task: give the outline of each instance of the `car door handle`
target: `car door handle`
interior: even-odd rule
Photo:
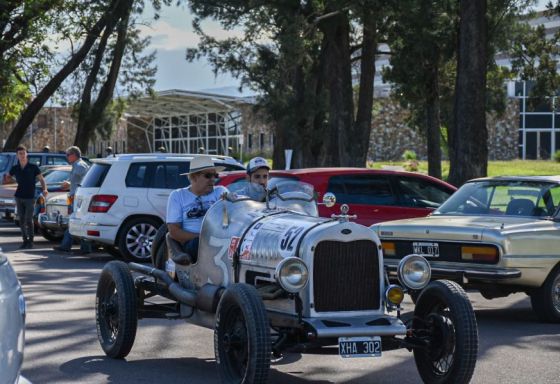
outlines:
[[[169,195],[169,193],[159,193],[155,195],[157,196],[164,197],[168,197]]]

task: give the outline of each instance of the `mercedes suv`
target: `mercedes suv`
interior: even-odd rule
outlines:
[[[151,245],[158,229],[165,221],[166,209],[168,197],[172,190],[189,186],[188,177],[178,175],[188,172],[190,161],[194,155],[161,153],[163,154],[132,154],[116,155],[101,159],[95,159],[92,166],[84,178],[75,196],[74,212],[69,221],[69,229],[72,236],[102,244],[107,251],[116,256],[121,256],[128,260],[144,262],[150,260]],[[206,155],[211,157],[215,164],[224,167],[226,171],[245,169],[232,157]]]

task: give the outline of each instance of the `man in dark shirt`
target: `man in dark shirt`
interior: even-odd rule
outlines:
[[[27,156],[27,151],[25,146],[21,145],[16,148],[16,154],[19,162],[11,168],[9,172],[9,177],[13,180],[14,177],[18,185],[15,193],[16,205],[20,220],[20,224],[23,240],[20,249],[33,248],[33,243],[34,227],[33,218],[35,199],[35,184],[38,179],[41,185],[45,198],[48,193],[45,181],[37,165],[29,162]]]

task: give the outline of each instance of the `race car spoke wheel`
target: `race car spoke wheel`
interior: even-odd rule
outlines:
[[[431,282],[420,294],[415,308],[412,329],[414,336],[425,341],[425,345],[414,348],[414,357],[419,373],[425,383],[468,383],[473,375],[478,349],[478,332],[476,320],[472,306],[464,290],[454,282],[442,280]]]
[[[254,287],[246,284],[234,284],[225,291],[218,306],[214,337],[215,354],[221,380],[225,383],[266,383],[270,366],[271,350],[270,329],[265,308],[259,295]]]
[[[118,246],[121,253],[126,260],[137,262],[147,262],[151,260],[151,250],[152,244],[156,236],[158,224],[154,219],[148,217],[144,218],[140,217],[127,222],[121,230],[118,241]]]
[[[546,322],[559,323],[560,321],[560,265],[558,265],[549,275],[542,286],[530,294],[533,309],[539,319]]]
[[[109,358],[122,358],[128,355],[134,342],[137,326],[137,304],[136,293],[132,276],[126,264],[119,261],[111,261],[105,265],[101,273],[96,292],[96,321],[98,338],[102,348]]]

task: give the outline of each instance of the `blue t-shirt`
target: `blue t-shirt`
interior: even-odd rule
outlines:
[[[169,197],[167,206],[166,223],[181,223],[184,231],[199,234],[200,232],[203,218],[209,208],[220,198],[223,193],[228,192],[227,188],[220,186],[215,186],[213,191],[206,195],[197,196],[191,192],[190,187],[174,190]]]

